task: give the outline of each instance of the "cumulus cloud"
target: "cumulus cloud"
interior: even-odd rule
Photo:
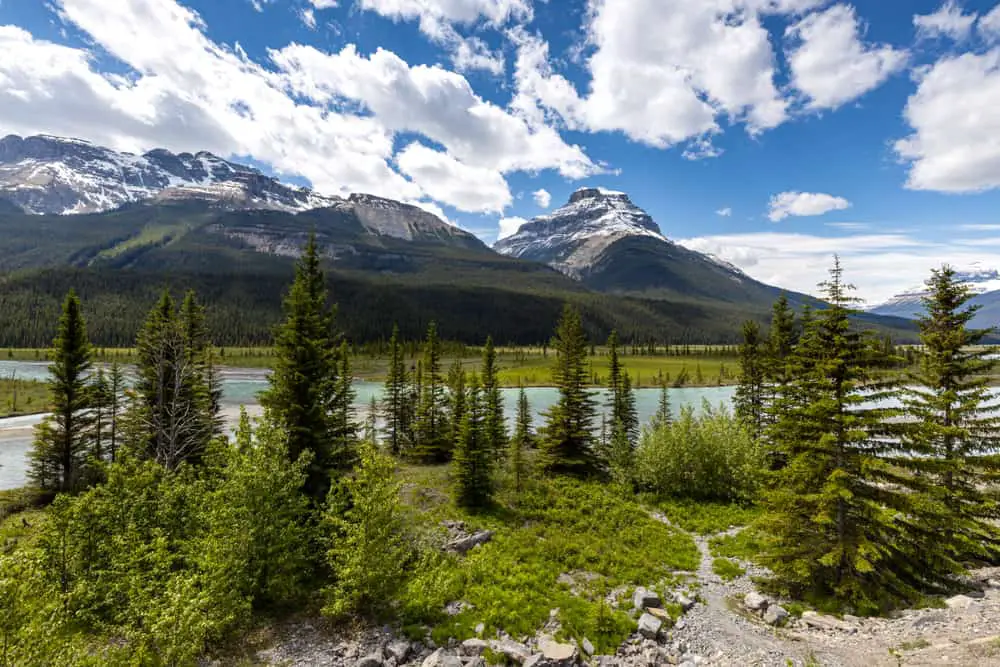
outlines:
[[[733,212],[731,208],[727,207],[716,211],[716,214],[721,217],[731,217]]]
[[[989,42],[1000,41],[1000,3],[986,15],[980,17],[977,23],[977,29],[981,37]]]
[[[536,204],[540,207],[546,209],[550,207],[552,196],[546,189],[539,189],[533,193],[533,197]]]
[[[499,222],[499,232],[496,240],[501,240],[514,235],[522,226],[529,221],[520,217],[510,217],[508,218],[502,218]]]
[[[953,0],[946,0],[937,11],[927,15],[915,15],[912,20],[917,30],[918,37],[926,39],[945,37],[958,41],[966,39],[970,34],[977,17],[975,13],[965,14],[960,6]]]
[[[300,13],[300,17],[303,22],[307,27],[311,29],[315,29],[317,25],[315,15],[313,10],[309,8],[303,8]]]
[[[338,0],[307,0],[317,9],[323,9],[334,8],[338,6]]]
[[[1000,187],[1000,114],[990,112],[1000,106],[1000,47],[983,53],[967,53],[955,56],[945,56],[932,65],[917,72],[917,91],[908,99],[903,116],[914,132],[894,144],[896,154],[910,166],[907,184],[910,189],[949,192],[978,192]]]
[[[809,109],[835,109],[861,96],[879,86],[892,75],[904,68],[908,59],[908,53],[885,45],[867,45],[861,41],[862,30],[854,8],[848,5],[838,4],[824,11],[811,14],[786,30],[786,36],[796,43],[787,54],[793,86],[805,95]]]
[[[396,160],[401,171],[408,176],[432,198],[441,201],[446,201],[458,209],[469,212],[498,213],[511,204],[512,198],[508,185],[500,173],[487,168],[469,166],[449,155],[429,148],[418,142],[410,144],[397,155]]]
[[[791,216],[818,216],[834,210],[844,210],[851,206],[850,202],[844,198],[822,193],[790,192],[785,192],[774,196],[770,199],[768,216],[771,221],[776,222],[783,220]]]

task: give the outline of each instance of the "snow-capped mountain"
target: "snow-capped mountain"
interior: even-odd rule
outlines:
[[[670,241],[650,215],[632,202],[627,194],[601,188],[583,188],[572,194],[568,203],[550,214],[538,217],[522,225],[516,233],[497,242],[493,248],[499,253],[519,258],[543,262],[595,289],[614,292],[625,292],[692,300],[707,298],[740,303],[768,304],[776,298],[778,290],[755,281],[735,267],[715,257],[692,251]]]
[[[1000,318],[996,312],[1000,306],[1000,270],[983,268],[976,264],[967,270],[956,272],[956,278],[970,289],[976,295],[970,301],[970,305],[980,306],[980,311],[971,324],[976,327],[992,327],[1000,323]],[[884,302],[869,308],[869,312],[880,315],[887,315],[912,319],[920,318],[924,313],[923,298],[929,294],[925,284],[904,291]]]
[[[207,152],[175,154],[161,148],[139,155],[115,151],[85,141],[44,135],[23,138],[13,134],[0,139],[0,198],[9,200],[28,213],[41,214],[73,214],[98,212],[149,199],[201,199],[214,201],[229,208],[262,208],[290,211],[298,211],[330,205],[340,198],[322,196],[308,189],[286,185],[254,168],[228,161]]]

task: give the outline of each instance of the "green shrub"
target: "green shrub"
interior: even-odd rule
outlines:
[[[713,572],[725,581],[731,581],[745,574],[745,570],[732,560],[727,558],[716,558],[713,562]]]
[[[679,418],[669,424],[647,429],[642,436],[636,457],[637,479],[642,488],[659,496],[729,502],[745,502],[755,498],[765,470],[765,460],[762,448],[726,409],[713,409],[706,404],[702,416],[696,417],[692,408],[683,409]]]
[[[722,532],[736,526],[745,526],[760,516],[760,509],[756,506],[743,503],[727,503],[707,501],[697,501],[681,498],[671,498],[659,499],[651,498],[646,501],[655,507],[674,525],[687,531],[703,535],[709,535]]]

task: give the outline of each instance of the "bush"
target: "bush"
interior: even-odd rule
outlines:
[[[762,447],[750,435],[734,416],[722,408],[715,410],[706,404],[703,415],[696,418],[692,408],[684,408],[678,420],[669,424],[647,429],[642,436],[636,457],[636,477],[642,488],[659,496],[729,502],[747,502],[755,498],[765,470],[765,459]]]

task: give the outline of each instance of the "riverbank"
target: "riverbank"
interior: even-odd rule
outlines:
[[[16,377],[0,377],[0,418],[31,415],[43,413],[47,410],[49,398],[46,384],[36,380],[20,379]]]

